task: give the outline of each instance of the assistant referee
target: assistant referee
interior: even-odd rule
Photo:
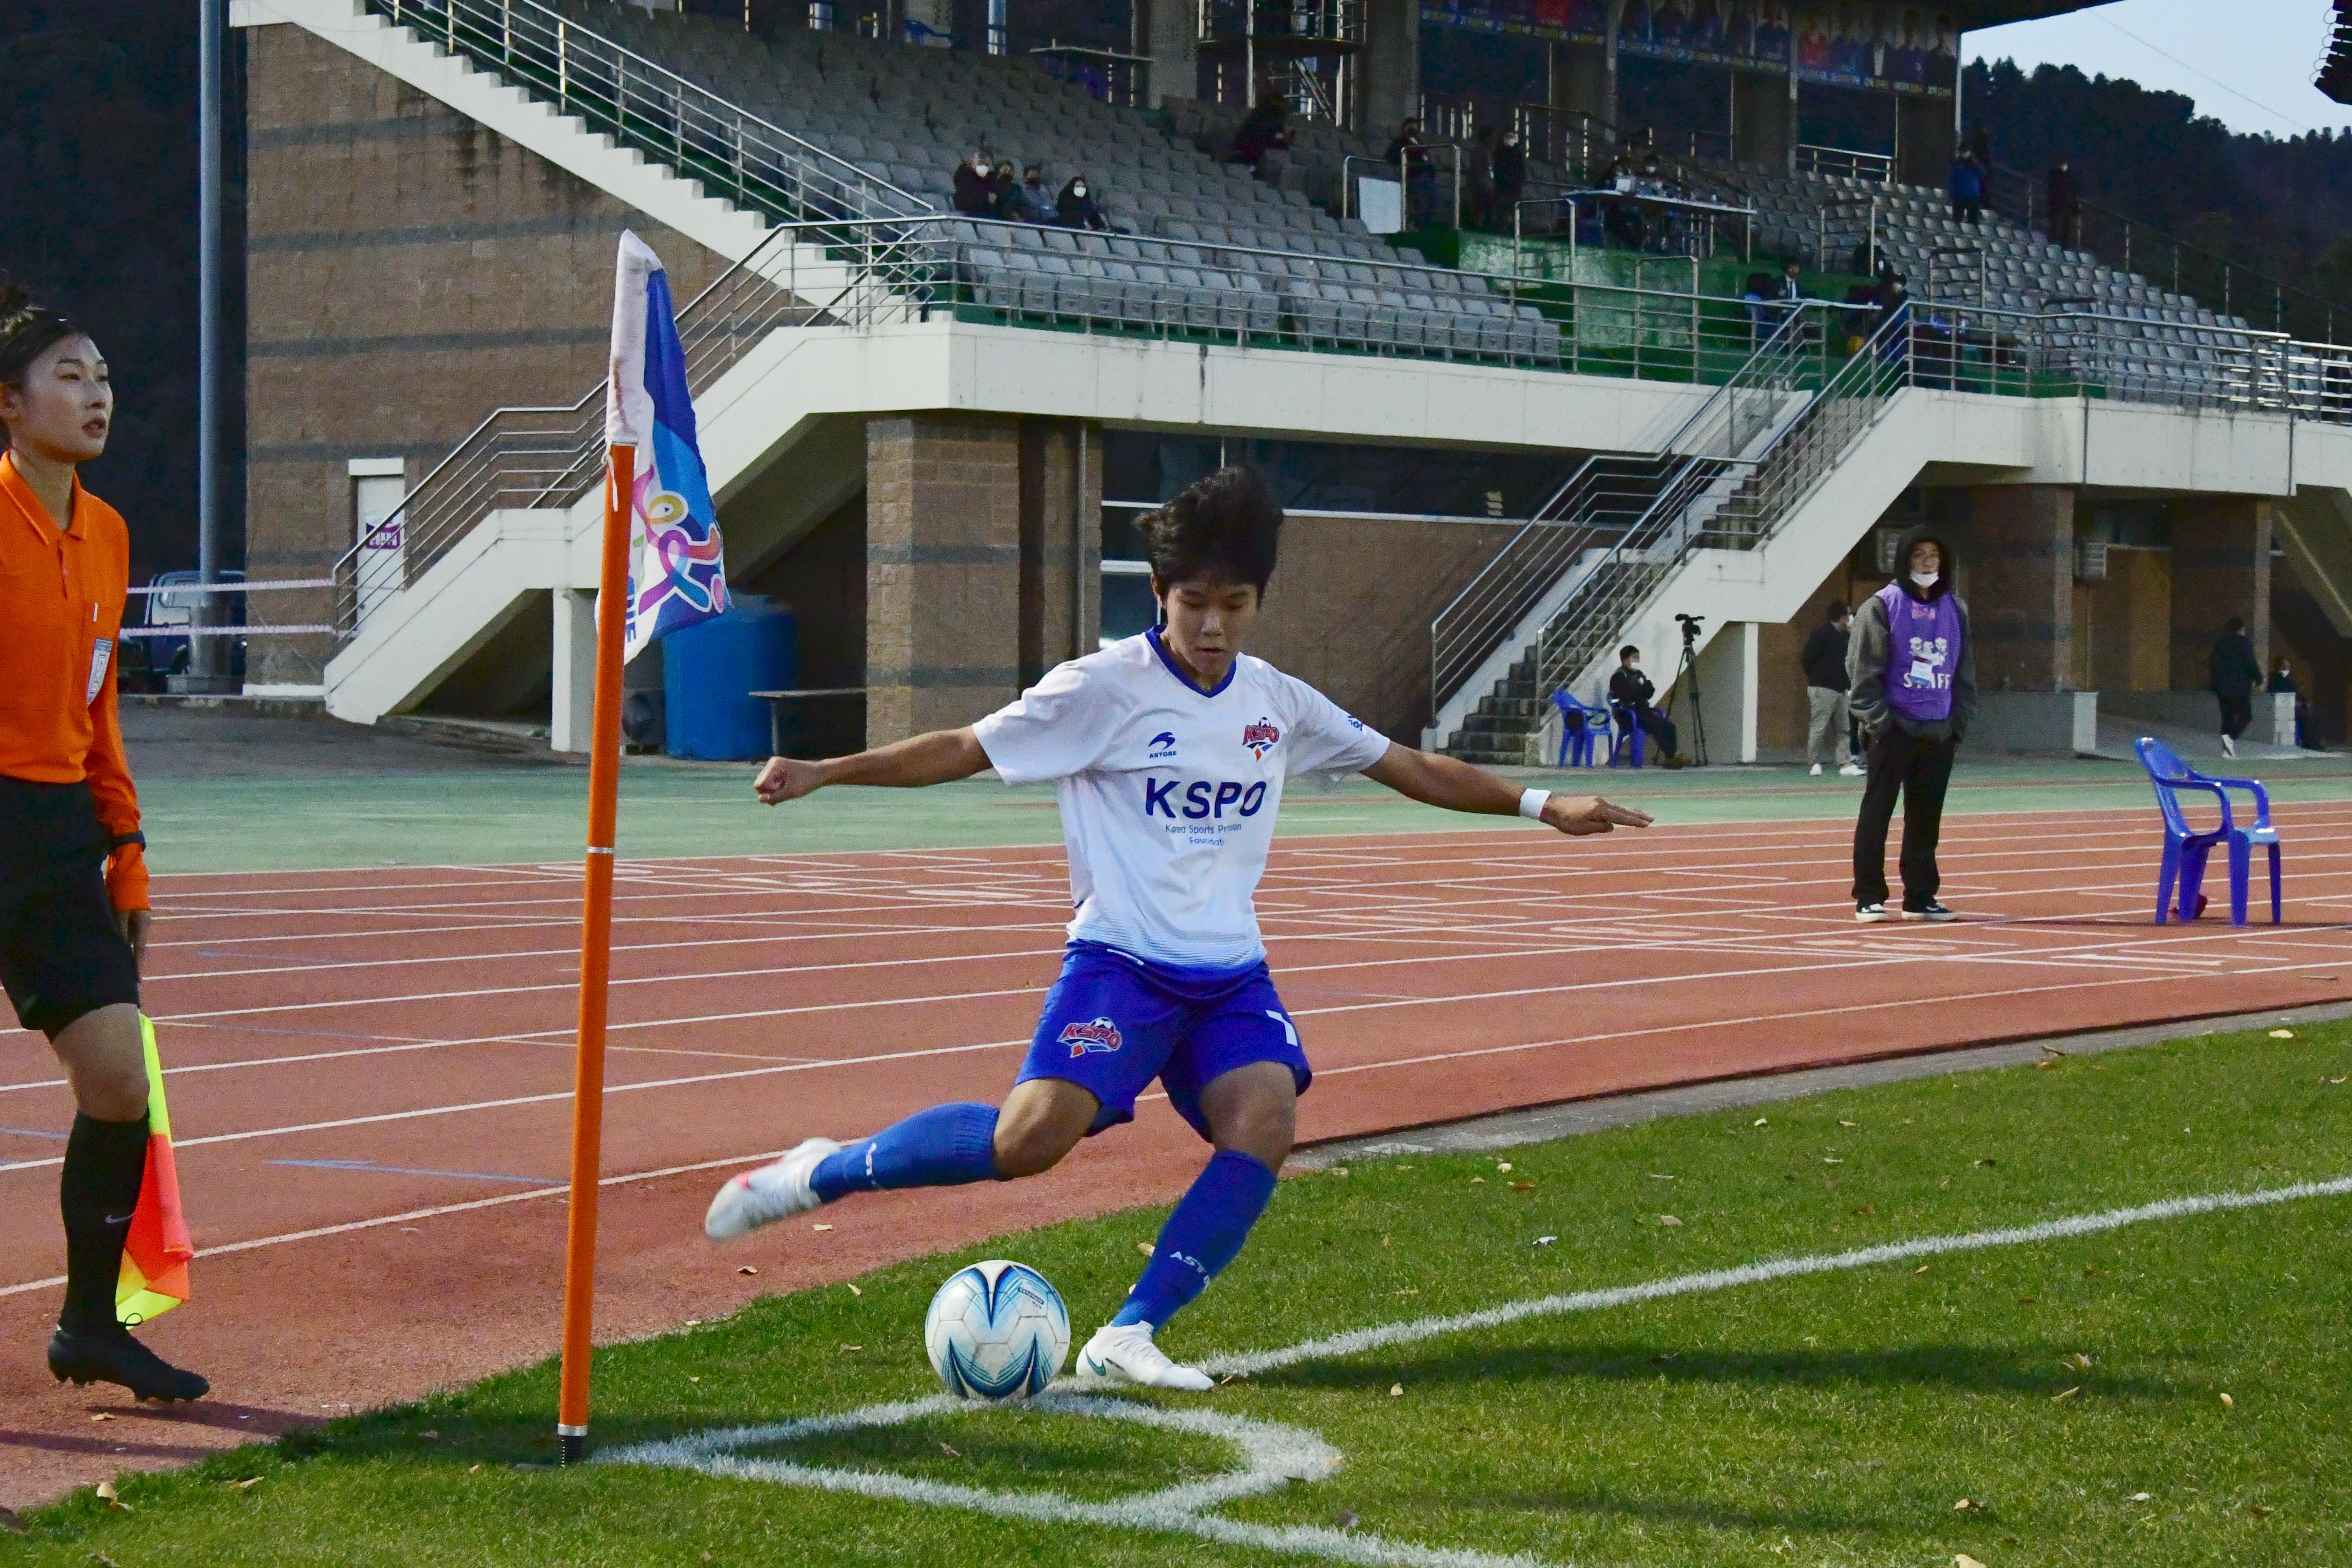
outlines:
[[[142,1399],[195,1399],[209,1391],[205,1378],[166,1363],[117,1322],[114,1303],[122,1247],[142,1184],[148,1135],[148,1090],[140,1026],[138,966],[151,920],[139,809],[119,730],[114,671],[129,571],[125,521],[79,485],[76,468],[104,452],[114,405],[106,365],[94,342],[68,319],[0,279],[0,418],[8,448],[0,458],[0,982],[22,1026],[47,1035],[65,1069],[78,1109],[63,1162],[60,1201],[68,1252],[66,1298],[47,1358],[58,1380],[119,1383]]]

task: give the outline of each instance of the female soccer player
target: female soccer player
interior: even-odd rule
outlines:
[[[47,1357],[58,1380],[120,1383],[140,1398],[194,1399],[209,1391],[205,1378],[165,1363],[117,1323],[114,1302],[122,1247],[143,1180],[149,1130],[137,973],[150,922],[139,809],[117,722],[114,660],[128,583],[127,531],[122,517],[79,485],[76,468],[104,452],[114,405],[106,363],[93,342],[68,319],[0,281],[0,416],[8,449],[0,458],[0,980],[23,1027],[44,1032],[63,1065],[79,1109],[64,1157],[60,1202],[68,1245],[67,1296]]]
[[[1312,772],[1358,771],[1414,800],[1464,812],[1527,816],[1570,836],[1649,825],[1649,816],[1597,799],[1520,789],[1460,761],[1391,744],[1309,687],[1243,653],[1275,566],[1282,513],[1255,468],[1221,469],[1142,522],[1164,626],[1057,668],[1015,702],[975,724],[823,763],[772,758],[755,781],[760,799],[774,805],[833,784],[923,786],[996,769],[1008,784],[1055,780],[1076,910],[1063,972],[1048,995],[1029,1054],[1003,1106],[942,1104],[846,1146],[818,1137],[721,1186],[706,1216],[707,1235],[722,1240],[856,1192],[1014,1179],[1050,1169],[1084,1137],[1133,1119],[1135,1098],[1154,1079],[1215,1152],[1171,1215],[1125,1306],[1081,1351],[1081,1371],[1163,1387],[1206,1390],[1211,1380],[1160,1352],[1152,1335],[1234,1258],[1271,1195],[1294,1137],[1295,1100],[1312,1077],[1296,1030],[1269,977],[1253,906],[1286,778]]]

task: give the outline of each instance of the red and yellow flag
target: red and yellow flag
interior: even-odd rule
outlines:
[[[141,1016],[145,1068],[149,1084],[149,1140],[142,1187],[122,1253],[117,1292],[117,1319],[126,1326],[141,1324],[184,1302],[191,1295],[188,1267],[195,1253],[181,1205],[160,1059],[152,1021]]]

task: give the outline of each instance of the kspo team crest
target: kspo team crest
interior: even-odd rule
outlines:
[[[1120,1031],[1110,1018],[1099,1016],[1090,1021],[1068,1023],[1061,1032],[1058,1041],[1070,1047],[1070,1056],[1074,1059],[1089,1053],[1109,1054],[1119,1049],[1123,1042]]]
[[[1280,741],[1280,731],[1269,719],[1263,718],[1245,726],[1242,741],[1244,747],[1252,752],[1255,758],[1262,761],[1266,752]]]

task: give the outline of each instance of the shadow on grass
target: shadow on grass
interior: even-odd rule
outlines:
[[[1822,1352],[1807,1348],[1738,1352],[1703,1351],[1661,1352],[1655,1344],[1606,1344],[1553,1349],[1533,1347],[1398,1359],[1374,1358],[1297,1366],[1256,1375],[1251,1381],[1260,1387],[1381,1392],[1399,1381],[1412,1386],[1550,1381],[1568,1378],[1606,1383],[1716,1384],[1749,1386],[1876,1388],[1909,1386],[2046,1397],[2077,1383],[2102,1397],[2155,1401],[2203,1395],[2203,1392],[2133,1377],[2093,1376],[2062,1368],[2046,1348],[1931,1344],[1888,1351]]]

